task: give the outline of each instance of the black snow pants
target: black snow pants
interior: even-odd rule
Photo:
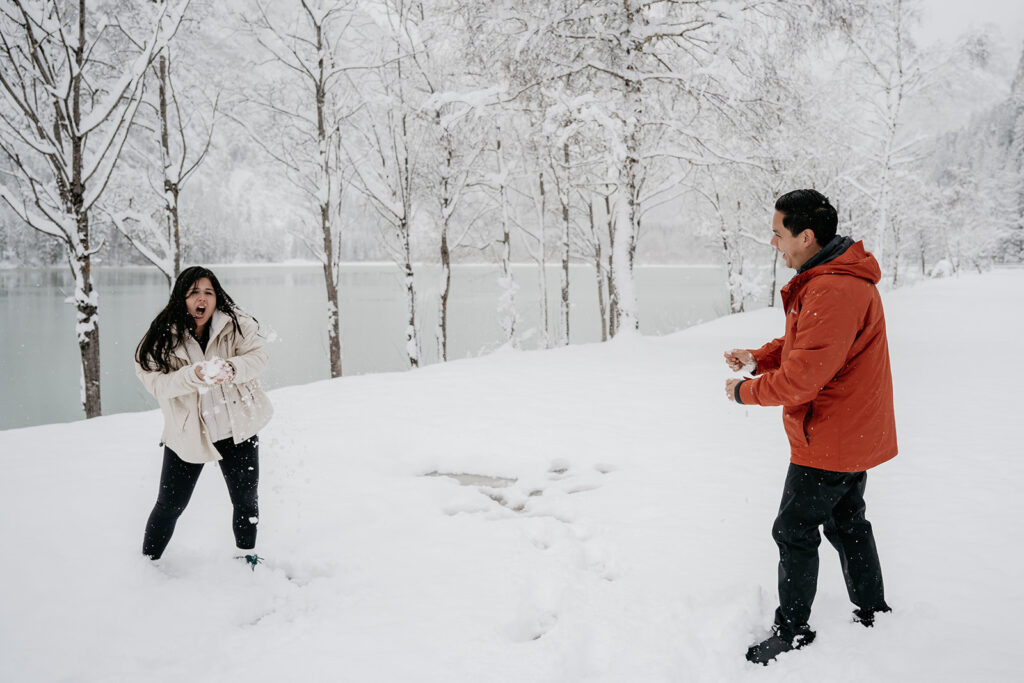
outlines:
[[[864,494],[867,472],[846,473],[822,470],[790,464],[779,511],[773,527],[773,534],[780,553],[778,584],[780,604],[775,616],[776,623],[791,633],[806,630],[816,590],[819,563],[818,548],[820,543],[819,526],[823,526],[825,535],[838,552],[850,600],[859,608],[878,611],[886,608],[881,571],[871,525],[865,518]]]
[[[237,548],[245,550],[254,548],[257,534],[258,510],[257,488],[259,475],[258,452],[258,435],[236,445],[231,438],[216,442],[214,445],[222,457],[219,463],[233,507],[233,530]],[[158,497],[147,523],[144,536],[143,553],[153,559],[159,559],[169,542],[179,517],[187,505],[203,468],[203,464],[188,463],[180,459],[174,451],[165,447]]]

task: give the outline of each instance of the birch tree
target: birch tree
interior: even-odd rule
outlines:
[[[341,141],[353,171],[353,186],[374,210],[385,227],[384,243],[401,272],[406,305],[405,350],[410,367],[417,368],[421,363],[421,347],[417,314],[417,296],[414,273],[411,232],[414,218],[414,193],[430,158],[429,137],[424,130],[428,115],[422,106],[426,96],[409,76],[416,76],[416,66],[410,63],[419,41],[416,20],[422,16],[418,4],[404,0],[383,0],[373,6],[375,47],[371,57],[378,65],[357,78],[348,78],[351,90],[359,102],[358,113],[346,122],[348,134]]]
[[[465,29],[458,5],[453,6],[443,1],[420,4],[406,14],[406,22],[402,31],[408,56],[410,88],[407,92],[423,91],[422,111],[431,121],[430,148],[423,151],[435,161],[423,165],[425,194],[433,195],[436,205],[436,228],[438,233],[440,270],[437,321],[435,336],[439,361],[448,361],[448,319],[452,280],[452,252],[462,246],[479,219],[490,210],[489,203],[467,210],[468,199],[479,184],[478,166],[486,146],[482,127],[477,120],[476,111],[482,102],[479,92],[484,86],[479,76],[475,78],[464,69],[466,51],[463,43],[474,38]]]
[[[612,174],[606,181],[614,190],[611,200],[610,274],[612,281],[612,319],[616,332],[637,330],[639,323],[632,271],[644,212],[645,177],[667,146],[680,156],[713,153],[714,141],[698,139],[682,121],[735,95],[723,91],[715,70],[729,68],[728,59],[717,53],[715,42],[724,31],[734,31],[754,14],[767,14],[772,3],[758,2],[659,0],[650,3],[637,0],[582,0],[554,4],[546,15],[526,10],[518,13],[520,45],[543,46],[545,61],[538,73],[531,74],[536,86],[561,79],[571,79],[577,88],[596,93],[593,118],[601,123],[607,157],[604,165]],[[666,116],[667,102],[675,103],[676,116]],[[530,75],[523,73],[521,89],[530,89]]]
[[[1024,51],[1019,59],[1008,104],[1009,115],[1008,119],[1009,137],[1006,159],[1003,166],[999,171],[1001,190],[998,195],[999,200],[1007,204],[1006,218],[1000,240],[998,259],[1003,262],[1016,263],[1024,262]]]
[[[578,160],[573,159],[571,148],[579,146],[572,143],[583,125],[574,109],[579,105],[580,101],[570,101],[557,104],[547,110],[547,127],[551,133],[548,151],[549,165],[554,183],[560,211],[560,223],[558,249],[561,263],[558,340],[557,345],[568,346],[570,342],[570,262],[573,255],[575,218],[573,206],[577,191],[575,177],[578,173]],[[583,97],[581,101],[589,103],[589,97]]]
[[[271,87],[259,88],[248,101],[269,124],[269,129],[261,130],[250,121],[239,121],[266,152],[277,161],[288,179],[309,203],[309,213],[317,227],[318,241],[306,240],[307,246],[321,264],[327,299],[325,318],[328,340],[331,378],[342,376],[342,360],[339,292],[341,205],[344,190],[343,179],[349,172],[347,159],[341,152],[341,122],[352,111],[345,107],[339,93],[344,85],[344,73],[366,67],[347,58],[357,16],[354,3],[347,0],[301,0],[294,12],[273,13],[281,8],[262,2],[256,2],[256,16],[249,21],[250,29],[272,64],[282,70],[284,76],[273,79]]]
[[[435,135],[441,159],[437,166],[437,190],[440,272],[437,327],[435,332],[439,361],[448,361],[448,319],[451,282],[452,251],[464,245],[466,239],[481,217],[490,212],[490,206],[485,203],[475,208],[472,215],[467,215],[461,225],[457,225],[456,219],[477,180],[475,165],[484,150],[484,141],[479,138],[477,128],[467,124],[465,112],[460,116],[450,104],[440,103],[434,113]]]
[[[874,219],[872,250],[883,269],[887,268],[889,242],[899,239],[893,234],[895,202],[900,198],[896,188],[914,160],[914,148],[921,139],[908,130],[906,115],[908,100],[918,94],[925,83],[920,56],[910,35],[910,27],[916,8],[913,0],[880,0],[869,7],[867,25],[861,27],[846,17],[840,18],[840,28],[852,51],[854,62],[860,66],[865,76],[862,91],[871,109],[867,126],[860,131],[872,150],[861,178],[850,178],[854,186],[869,199]],[[892,256],[895,276],[899,254],[895,252]]]
[[[525,192],[533,212],[532,220],[529,226],[522,220],[517,222],[524,248],[537,265],[539,294],[541,342],[543,348],[550,348],[552,341],[548,289],[547,266],[548,219],[549,209],[548,198],[550,181],[548,165],[545,163],[549,141],[540,133],[542,121],[532,120],[528,125],[527,139],[519,142],[518,147],[522,155],[521,164],[526,169]]]
[[[159,178],[149,185],[159,205],[157,211],[148,210],[149,203],[137,196],[121,201],[131,206],[117,206],[106,211],[108,218],[130,244],[163,274],[170,289],[181,271],[182,255],[181,193],[185,185],[206,158],[210,149],[218,108],[219,97],[215,97],[208,115],[204,113],[193,92],[181,97],[174,77],[176,61],[168,44],[160,53],[151,70],[151,76],[156,80],[156,92],[150,103],[155,114],[156,143],[159,150]],[[148,144],[134,154],[142,160],[135,172],[147,176],[152,166]]]
[[[502,132],[503,128],[500,123],[494,127],[494,156],[495,172],[488,182],[489,186],[496,195],[499,208],[501,235],[499,243],[499,262],[500,266],[498,314],[505,341],[513,348],[517,347],[518,314],[516,307],[516,296],[518,289],[511,266],[512,253],[511,234],[512,223],[509,193],[510,176],[506,159],[507,142]]]
[[[178,27],[188,0],[171,9],[165,1],[146,7],[149,14],[145,37],[135,41],[142,48],[128,53],[132,43],[123,39],[124,28],[100,17],[98,24],[91,16],[87,0],[72,2],[31,2],[27,0],[4,0],[0,6],[0,150],[10,162],[11,180],[0,185],[0,196],[24,223],[60,242],[75,282],[76,335],[82,360],[81,399],[87,419],[101,414],[98,296],[92,281],[92,256],[102,247],[91,239],[90,218],[107,185],[139,105],[146,71]]]

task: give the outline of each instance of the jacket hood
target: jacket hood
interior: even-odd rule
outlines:
[[[224,328],[231,320],[230,316],[218,308],[214,310],[210,323],[210,339],[216,338]]]
[[[849,237],[841,238],[837,236],[823,251],[830,248],[840,240],[849,244],[845,249],[833,258],[799,273],[792,279],[791,284],[801,283],[817,275],[828,274],[842,274],[862,278],[876,285],[881,279],[881,272],[879,264],[871,253],[866,251],[862,241],[853,242]]]

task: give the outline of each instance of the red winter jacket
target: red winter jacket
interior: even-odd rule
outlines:
[[[864,471],[896,456],[897,450],[890,367],[883,308],[876,284],[882,276],[877,261],[858,241],[835,259],[796,275],[781,291],[786,313],[785,335],[752,352],[757,362],[757,377],[741,383],[738,395],[743,404],[782,405],[784,426],[791,445],[791,463],[814,468],[842,472]]]

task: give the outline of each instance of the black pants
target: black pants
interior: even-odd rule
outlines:
[[[823,525],[825,536],[838,551],[850,600],[860,608],[875,610],[886,608],[881,571],[871,525],[865,518],[864,494],[867,472],[846,473],[821,470],[790,464],[779,511],[773,527],[773,534],[780,551],[779,575],[778,579],[780,604],[775,617],[776,623],[792,632],[806,630],[817,586],[819,533],[818,527]]]
[[[258,517],[258,505],[257,490],[259,473],[258,456],[258,436],[253,437],[237,445],[230,438],[214,443],[222,458],[219,462],[233,507],[233,529],[237,547],[242,550],[255,548]],[[203,468],[202,464],[189,463],[182,460],[169,448],[165,447],[158,498],[148,520],[144,535],[143,554],[157,560],[168,545],[178,519],[188,503]]]

